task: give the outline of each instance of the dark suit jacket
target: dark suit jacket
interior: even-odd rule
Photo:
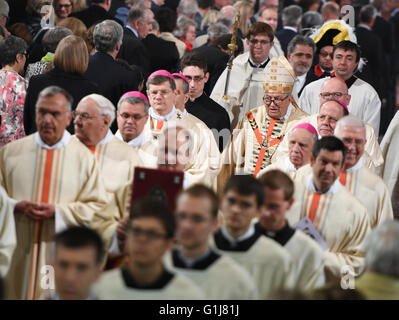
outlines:
[[[215,135],[216,141],[219,147],[219,149],[222,153],[224,147],[229,140],[230,136],[230,119],[228,114],[226,110],[217,103],[211,99],[204,93],[194,101],[188,100],[185,107],[187,111],[204,122],[208,127],[210,129],[216,129],[220,134],[224,133],[225,138],[226,139],[221,139],[222,135],[218,136]],[[225,133],[220,131],[226,128]]]
[[[283,29],[276,31],[275,35],[278,39],[280,41],[281,47],[284,52],[285,56],[287,56],[287,48],[288,44],[298,33],[288,29],[284,29],[283,27]]]
[[[123,26],[123,23],[118,19],[109,14],[105,9],[97,5],[92,5],[86,9],[71,14],[70,17],[74,17],[80,19],[86,26],[88,28],[94,24],[108,19],[117,21],[119,23]]]
[[[121,96],[126,92],[138,90],[139,78],[138,74],[125,68],[117,63],[113,58],[113,57],[105,53],[99,52],[90,57],[88,69],[85,74],[86,78],[96,83],[99,87],[102,94],[112,102],[116,106]]]
[[[204,91],[210,96],[211,93],[218,79],[226,67],[229,59],[228,55],[215,45],[209,45],[205,44],[193,50],[194,51],[199,53],[204,56],[207,62],[208,71],[210,75],[208,82],[205,84]]]
[[[176,72],[178,67],[179,58],[179,54],[176,46],[174,42],[164,40],[159,38],[152,34],[148,34],[146,38],[141,41],[147,49],[149,55],[150,61],[150,73],[160,69],[164,69],[170,72]]]
[[[24,127],[27,135],[37,131],[35,120],[35,105],[40,91],[49,86],[55,85],[64,89],[71,94],[74,100],[72,106],[72,110],[74,110],[81,99],[87,95],[94,93],[100,93],[98,85],[90,81],[83,76],[78,74],[68,73],[56,68],[55,68],[46,73],[34,76],[31,77],[26,95],[24,109]],[[73,126],[72,121],[67,129],[70,133],[74,133]]]
[[[363,27],[357,26],[355,30],[358,44],[361,50],[362,56],[363,58],[367,59],[367,64],[363,68],[361,73],[359,73],[359,77],[363,80],[371,84],[381,97],[383,85],[382,70],[385,69],[385,61],[384,61],[382,45],[380,39],[377,34]]]
[[[394,45],[393,60],[394,72],[396,76],[399,72],[399,11],[390,19],[390,23],[392,23],[393,29],[394,40],[395,44]]]
[[[135,65],[140,67],[145,79],[149,76],[150,64],[149,55],[146,48],[142,42],[135,35],[130,29],[124,27],[123,41],[119,52],[116,58],[121,58],[127,62],[131,65]]]

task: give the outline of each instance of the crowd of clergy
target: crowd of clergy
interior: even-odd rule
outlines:
[[[0,1],[0,299],[57,300],[141,300],[356,299],[399,299],[399,199],[399,112],[399,0],[364,1],[188,0],[50,0]],[[133,185],[138,167],[182,174],[182,186],[172,203],[150,194],[139,199],[134,197]],[[343,5],[353,5],[349,21]]]

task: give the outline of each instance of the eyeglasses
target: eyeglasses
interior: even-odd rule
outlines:
[[[340,92],[326,92],[324,93],[320,93],[320,96],[325,99],[339,99],[343,96],[348,95]]]
[[[162,234],[154,231],[150,231],[144,230],[138,227],[131,227],[128,232],[135,238],[137,239],[138,237],[143,236],[148,240],[150,241],[154,241],[163,239],[167,239],[169,237],[165,234]]]
[[[79,113],[75,111],[73,111],[73,117],[74,119],[79,118],[84,121],[86,121],[90,119],[96,118],[96,116],[91,116],[87,113]]]
[[[273,98],[269,96],[265,95],[267,96],[264,96],[263,101],[268,105],[269,105],[273,102],[277,105],[279,105],[290,96],[287,95],[287,96],[283,98],[279,97],[275,97]]]
[[[330,54],[326,52],[321,52],[319,53],[321,57],[326,58],[328,56],[330,56],[331,59],[333,59],[333,54],[332,53]]]
[[[138,121],[144,118],[145,116],[146,118],[146,114],[142,115],[136,114],[131,115],[127,113],[119,113],[119,114],[124,120],[128,120],[130,118],[135,121]]]
[[[194,82],[198,82],[202,81],[205,77],[197,76],[192,77],[190,76],[185,75],[185,76],[188,80],[190,83],[193,79]]]
[[[171,93],[173,91],[169,90],[167,91],[165,90],[162,90],[158,91],[148,91],[150,96],[152,97],[156,97],[159,94],[164,97]]]
[[[57,4],[59,5],[57,7],[61,9],[63,8],[67,9],[71,7],[73,5],[71,4],[63,4],[65,5],[61,4]]]
[[[252,39],[248,41],[253,45],[255,45],[259,43],[262,45],[266,45],[270,44],[271,41],[264,40]]]
[[[45,114],[50,114],[54,119],[58,118],[62,115],[69,112],[70,111],[62,112],[58,111],[52,112],[47,110],[39,109],[37,111],[37,115],[39,118],[43,118],[47,115]]]

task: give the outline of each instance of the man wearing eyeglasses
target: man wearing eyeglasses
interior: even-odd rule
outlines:
[[[127,234],[125,248],[127,255],[126,264],[121,268],[115,269],[104,273],[102,277],[92,290],[99,299],[108,300],[168,300],[172,299],[183,300],[191,300],[204,299],[204,293],[189,279],[181,274],[169,271],[163,264],[163,257],[174,245],[176,223],[174,215],[164,203],[150,198],[141,199],[133,206],[127,226]]]
[[[308,115],[295,105],[291,104],[291,94],[294,84],[295,74],[291,66],[283,55],[278,58],[272,58],[270,62],[266,67],[266,80],[264,83],[264,104],[248,112],[243,119],[241,119],[233,133],[230,143],[225,149],[222,156],[222,168],[218,178],[218,189],[219,193],[223,189],[224,183],[232,174],[252,174],[256,176],[260,170],[271,164],[277,150],[284,139],[285,134],[291,129],[295,121],[305,118]]]
[[[336,77],[344,81],[348,87],[348,91],[352,98],[348,105],[349,112],[372,126],[375,134],[377,137],[379,134],[381,107],[381,102],[377,93],[371,85],[355,76],[354,75],[360,60],[360,50],[357,44],[353,42],[344,40],[334,46],[333,53],[333,69]],[[318,113],[320,105],[319,102],[319,95],[321,87],[325,80],[324,78],[308,84],[304,89],[299,101],[301,108],[310,114]]]
[[[190,278],[205,292],[207,299],[226,300],[257,299],[257,291],[254,283],[247,271],[227,256],[218,254],[209,247],[209,238],[216,230],[218,226],[218,198],[214,191],[202,185],[195,185],[184,191],[178,196],[176,212],[177,228],[177,245],[166,255],[164,260],[167,267]]]
[[[115,108],[111,101],[100,95],[94,93],[83,98],[79,103],[73,114],[74,118],[75,137],[87,147],[94,156],[98,163],[105,186],[108,192],[112,193],[127,183],[133,174],[134,167],[141,164],[137,150],[131,147],[114,136],[109,128],[115,117]]]
[[[236,126],[237,122],[244,116],[246,112],[255,107],[263,104],[263,85],[266,72],[265,67],[269,62],[270,57],[269,53],[273,45],[274,34],[272,29],[268,24],[261,22],[255,22],[250,28],[248,32],[246,41],[249,48],[249,51],[238,56],[234,59],[227,89],[227,101],[225,98],[225,91],[227,75],[227,67],[217,81],[211,94],[210,98],[225,108],[229,115],[232,129]]]
[[[51,264],[54,253],[53,249],[53,238],[56,232],[60,231],[70,225],[81,225],[92,226],[93,218],[95,214],[105,223],[112,221],[112,215],[103,212],[108,201],[108,197],[102,181],[97,163],[89,150],[76,139],[72,139],[66,129],[72,118],[71,110],[72,98],[64,89],[55,86],[51,86],[41,91],[36,105],[36,123],[38,132],[11,143],[0,149],[0,183],[5,189],[14,203],[14,212],[16,221],[17,245],[13,258],[11,267],[7,277],[8,299],[38,299],[47,288],[41,286],[43,266]],[[104,225],[100,223],[97,230],[102,234]]]

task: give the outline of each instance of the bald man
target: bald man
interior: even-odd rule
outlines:
[[[307,123],[301,123],[293,128],[288,134],[288,155],[285,155],[276,162],[268,166],[259,172],[258,177],[262,176],[266,172],[276,169],[278,169],[284,172],[294,179],[296,174],[296,171],[303,166],[309,163],[311,156],[314,142],[318,140],[318,135],[316,130],[311,124]]]
[[[107,191],[113,193],[128,182],[132,177],[134,167],[141,164],[137,151],[114,136],[109,128],[115,118],[115,108],[112,102],[103,96],[96,94],[92,94],[83,98],[78,104],[74,114],[74,119],[75,137],[87,147],[95,157],[100,167],[101,175]]]
[[[364,123],[360,120],[353,116],[349,115],[339,120],[336,125],[335,130],[335,136],[339,138],[344,144],[346,149],[346,156],[343,169],[338,180],[367,208],[372,229],[387,220],[393,220],[393,213],[390,195],[386,185],[381,178],[363,166],[363,157],[366,141],[366,131]]]

